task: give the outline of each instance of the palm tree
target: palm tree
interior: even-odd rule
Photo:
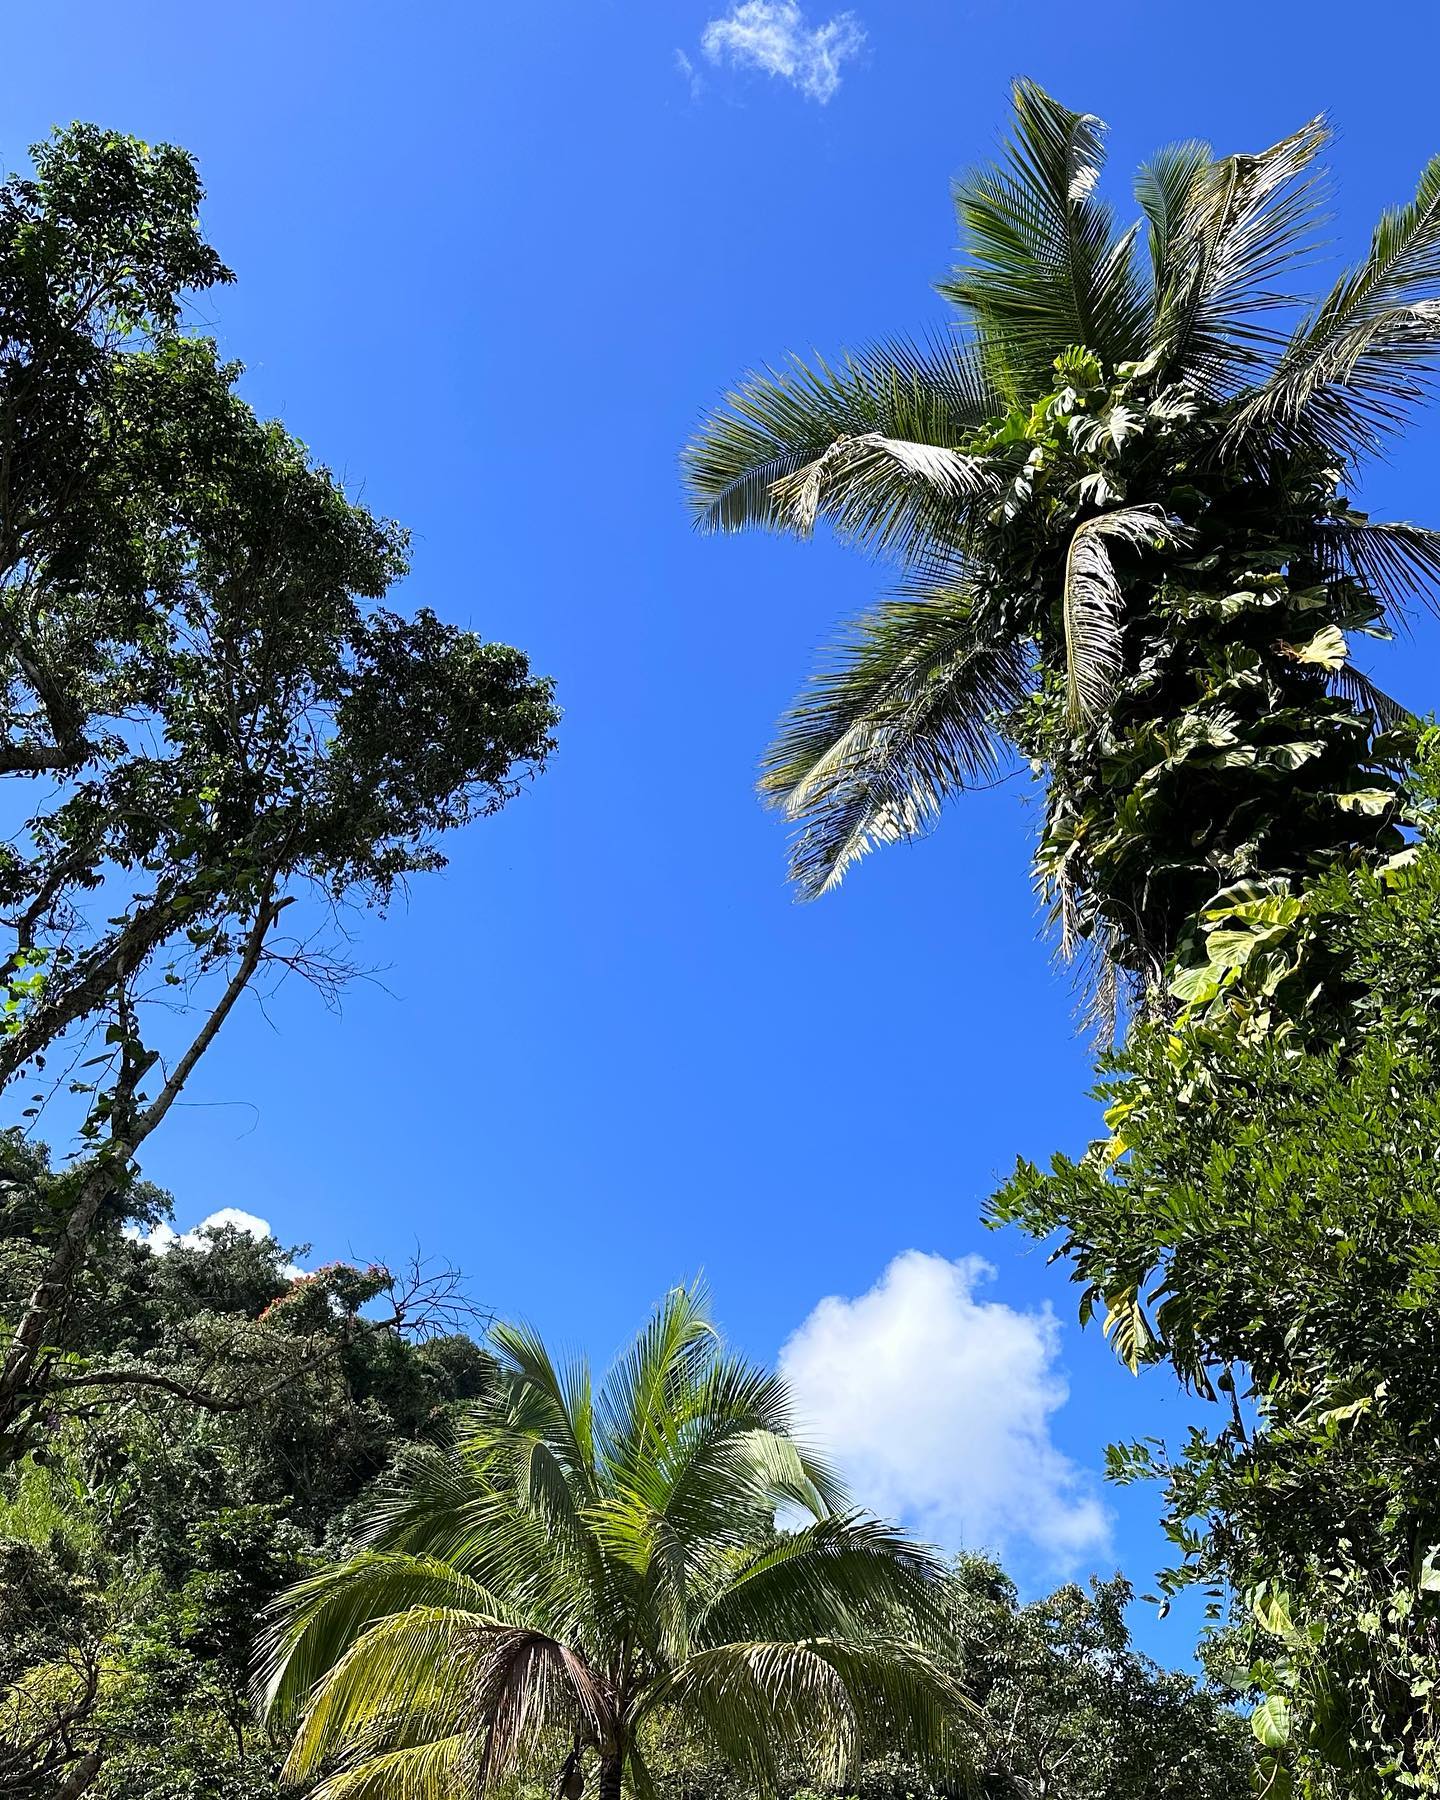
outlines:
[[[806,895],[830,890],[868,848],[921,833],[955,792],[994,775],[1007,751],[1018,750],[1048,782],[1036,873],[1067,951],[1085,939],[1140,986],[1154,979],[1215,892],[1292,889],[1317,865],[1390,853],[1409,718],[1350,661],[1356,636],[1379,636],[1440,578],[1440,535],[1413,525],[1375,523],[1343,497],[1347,484],[1425,397],[1440,349],[1440,157],[1426,167],[1414,202],[1381,217],[1369,253],[1308,307],[1291,290],[1313,247],[1321,202],[1315,160],[1328,134],[1318,118],[1267,151],[1218,159],[1200,142],[1170,146],[1141,168],[1134,189],[1144,219],[1122,232],[1098,192],[1104,127],[1022,80],[1014,89],[1014,132],[999,163],[968,175],[955,189],[964,261],[940,290],[958,311],[958,331],[932,343],[899,343],[747,377],[687,448],[687,478],[702,526],[723,532],[758,525],[806,533],[822,515],[847,539],[901,565],[901,585],[837,645],[784,721],[766,762],[761,788],[797,825],[792,872]]]
[[[836,1476],[794,1437],[784,1385],[721,1348],[699,1289],[673,1291],[596,1393],[585,1362],[557,1368],[533,1331],[505,1325],[493,1333],[499,1367],[493,1390],[469,1415],[452,1448],[416,1452],[371,1518],[367,1547],[350,1561],[301,1584],[282,1600],[264,1654],[265,1702],[274,1721],[297,1724],[286,1772],[320,1800],[452,1800],[518,1776],[548,1780],[560,1800],[579,1800],[587,1759],[597,1760],[600,1800],[653,1795],[646,1747],[687,1733],[753,1780],[770,1786],[792,1764],[838,1783],[868,1746],[908,1747],[931,1769],[943,1766],[960,1697],[929,1649],[943,1632],[943,1572],[930,1553],[846,1506]],[[799,1530],[776,1532],[777,1507],[806,1517]]]

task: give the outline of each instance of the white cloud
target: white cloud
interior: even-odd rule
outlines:
[[[203,1235],[208,1229],[218,1229],[229,1226],[260,1240],[271,1239],[274,1234],[268,1221],[238,1208],[224,1207],[204,1218],[191,1230],[180,1234],[165,1222],[158,1223],[147,1235],[134,1226],[124,1227],[124,1234],[157,1254],[164,1254],[177,1245],[191,1249],[203,1248],[207,1240]]]
[[[841,12],[824,24],[810,27],[796,0],[740,0],[725,17],[709,21],[702,34],[701,48],[711,61],[750,65],[791,82],[805,96],[825,105],[833,96],[841,82],[841,64],[860,53],[867,36],[854,12]]]
[[[928,1540],[949,1549],[1030,1550],[1052,1571],[1071,1568],[1083,1557],[1107,1550],[1110,1521],[1089,1477],[1052,1443],[1049,1419],[1069,1395],[1058,1361],[1059,1327],[1049,1308],[1029,1312],[975,1299],[975,1287],[995,1272],[978,1256],[952,1260],[911,1249],[894,1259],[876,1285],[856,1299],[822,1299],[781,1350],[780,1369],[791,1386],[803,1426],[840,1463],[861,1503],[884,1517],[900,1519]]]
[[[682,48],[676,48],[674,52],[674,64],[677,71],[687,83],[692,100],[698,100],[704,89],[704,79],[696,69],[692,60]]]

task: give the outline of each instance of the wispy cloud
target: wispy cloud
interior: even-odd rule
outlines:
[[[903,1520],[928,1540],[946,1547],[1029,1552],[1048,1572],[1069,1571],[1084,1557],[1107,1550],[1110,1520],[1090,1478],[1053,1444],[1049,1421],[1069,1395],[1059,1364],[1059,1326],[1048,1308],[1028,1312],[974,1297],[976,1287],[995,1273],[980,1257],[948,1259],[911,1249],[895,1259],[872,1289],[856,1298],[823,1299],[785,1345],[779,1359],[807,1431],[834,1456],[853,1486],[858,1501],[881,1515]]]
[[[704,81],[689,55],[681,47],[674,50],[674,63],[677,71],[686,82],[689,88],[691,99],[698,100],[704,89]]]
[[[847,10],[812,28],[796,0],[741,0],[726,16],[709,21],[702,34],[701,49],[712,62],[751,66],[791,82],[804,96],[826,105],[840,86],[842,65],[862,51],[867,36],[857,16]]]

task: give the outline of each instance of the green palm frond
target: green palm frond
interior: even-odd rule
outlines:
[[[974,351],[957,339],[947,338],[928,343],[892,342],[847,355],[837,368],[818,358],[813,367],[794,357],[787,369],[750,376],[730,394],[685,451],[685,471],[698,523],[708,530],[734,531],[752,525],[781,526],[787,522],[784,505],[774,496],[776,484],[812,464],[840,440],[874,435],[956,449],[999,407]]]
[[[381,1524],[372,1523],[367,1536],[385,1548],[444,1560],[492,1593],[512,1616],[525,1611],[542,1613],[556,1623],[596,1603],[603,1586],[603,1570],[578,1497],[573,1497],[563,1525],[559,1507],[535,1507],[532,1494],[520,1499],[510,1481],[495,1482],[493,1466],[475,1462],[461,1450],[420,1464],[425,1481],[406,1506],[404,1498],[405,1464],[391,1492],[381,1496],[376,1509]],[[449,1464],[443,1479],[437,1479],[437,1464]]]
[[[1265,151],[1209,161],[1203,146],[1189,142],[1164,151],[1141,170],[1136,192],[1150,225],[1155,317],[1152,349],[1170,376],[1215,399],[1232,390],[1236,373],[1263,366],[1264,354],[1276,347],[1275,335],[1258,314],[1293,303],[1293,295],[1274,286],[1313,249],[1319,224],[1318,183],[1306,175],[1329,135],[1324,119],[1316,118]]]
[[[1440,347],[1440,160],[1437,156],[1423,171],[1414,201],[1386,212],[1377,224],[1367,258],[1344,273],[1318,308],[1299,326],[1272,377],[1244,400],[1231,423],[1231,440],[1240,443],[1266,434],[1287,441],[1310,437],[1347,463],[1378,446],[1385,436],[1405,424],[1414,406],[1428,396]]]
[[[1034,83],[1021,80],[1014,85],[1014,133],[999,164],[973,172],[956,184],[955,203],[966,261],[939,290],[966,313],[978,333],[992,379],[1010,401],[1031,399],[1044,390],[1054,359],[1070,346],[1084,346],[1112,364],[1143,355],[1147,306],[1132,254],[1138,227],[1117,238],[1112,209],[1097,198],[1105,127],[1098,118],[1063,107]]]
[[[1079,729],[1094,722],[1107,707],[1121,666],[1123,592],[1107,545],[1115,541],[1136,548],[1173,546],[1179,534],[1162,509],[1149,505],[1116,510],[1082,522],[1073,533],[1067,554],[1062,594],[1069,713],[1072,726]]]
[[[639,1468],[664,1442],[678,1415],[695,1405],[696,1388],[715,1353],[719,1338],[708,1312],[708,1296],[702,1282],[687,1288],[677,1287],[668,1294],[630,1350],[615,1363],[601,1387],[596,1406],[604,1437],[603,1463],[611,1481],[622,1480]]]
[[[1344,699],[1354,712],[1370,720],[1381,731],[1406,730],[1416,727],[1419,721],[1411,711],[1380,688],[1366,674],[1347,662],[1328,676],[1329,688]]]
[[[453,1608],[416,1606],[372,1623],[331,1666],[310,1695],[283,1770],[287,1780],[301,1781],[319,1774],[329,1760],[357,1742],[374,1743],[397,1721],[454,1722],[465,1718],[475,1681],[475,1669],[495,1628],[492,1622],[474,1613]]]
[[[785,1767],[800,1767],[816,1780],[839,1787],[852,1777],[862,1754],[903,1742],[925,1767],[953,1769],[951,1723],[965,1705],[959,1690],[924,1649],[903,1640],[858,1642],[816,1636],[796,1642],[764,1641],[737,1642],[698,1651],[658,1685],[646,1705],[647,1714],[673,1707],[694,1723],[723,1760],[754,1783],[773,1790]]]
[[[466,1791],[467,1779],[476,1754],[473,1738],[468,1733],[457,1733],[428,1743],[375,1752],[350,1767],[342,1767],[309,1790],[310,1800],[449,1800]]]
[[[1135,195],[1147,222],[1147,244],[1151,268],[1151,286],[1157,312],[1164,296],[1173,292],[1184,279],[1192,254],[1194,201],[1197,184],[1214,160],[1211,146],[1203,141],[1189,140],[1165,146],[1140,167],[1135,177]]]
[[[695,1636],[703,1644],[748,1637],[764,1627],[796,1638],[892,1630],[897,1618],[922,1623],[927,1641],[936,1641],[944,1629],[940,1599],[941,1563],[931,1552],[879,1521],[854,1513],[818,1521],[792,1533],[733,1572],[696,1618]]]
[[[536,1426],[568,1473],[584,1491],[594,1492],[596,1455],[593,1402],[588,1368],[579,1360],[557,1370],[541,1338],[529,1325],[503,1322],[492,1329],[491,1341],[503,1364],[523,1385],[523,1391],[542,1415]]]
[[[903,592],[859,621],[781,723],[778,739],[767,754],[761,787],[802,829],[791,854],[792,873],[806,895],[818,895],[836,886],[853,862],[875,845],[917,835],[952,794],[997,772],[996,719],[1019,703],[1028,687],[1028,654],[1010,638],[986,638],[971,595],[961,588],[921,586]]]
[[[389,1552],[366,1551],[342,1565],[306,1579],[289,1590],[274,1610],[260,1641],[256,1674],[257,1693],[268,1712],[277,1717],[292,1717],[322,1677],[375,1623],[415,1607],[445,1607],[492,1619],[502,1617],[501,1605],[489,1591],[443,1559]]]

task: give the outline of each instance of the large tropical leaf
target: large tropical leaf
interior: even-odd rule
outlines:
[[[987,637],[972,596],[964,588],[923,586],[903,591],[858,622],[783,721],[766,759],[761,789],[802,826],[791,856],[791,872],[805,895],[817,895],[837,885],[851,865],[874,845],[916,835],[955,791],[994,775],[998,767],[997,720],[1021,701],[1028,687],[1028,655],[1013,639]]]

